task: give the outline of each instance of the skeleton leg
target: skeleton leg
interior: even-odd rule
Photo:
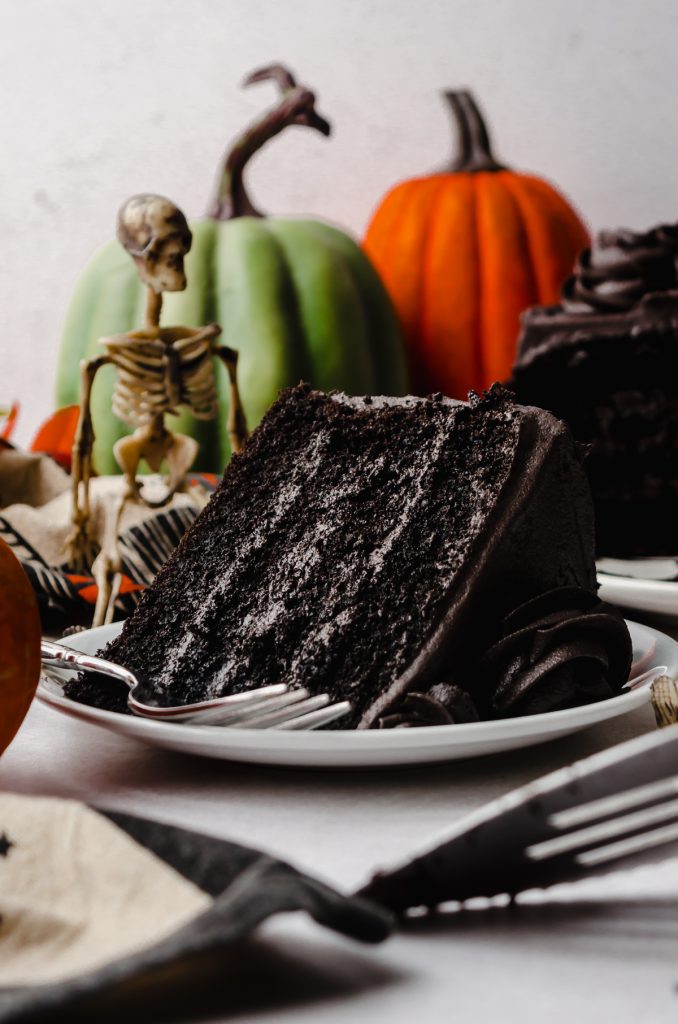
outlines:
[[[237,381],[237,370],[238,352],[226,346],[214,346],[212,350],[215,356],[221,359],[225,366],[228,373],[230,386],[229,401],[228,430],[232,450],[235,454],[241,451],[249,435],[244,411],[239,393]]]
[[[97,372],[104,365],[111,361],[107,355],[81,362],[81,390],[80,413],[72,451],[72,500],[71,517],[72,527],[66,542],[67,548],[68,564],[76,569],[85,569],[91,566],[93,558],[93,538],[91,533],[89,484],[91,473],[91,462],[94,437],[90,406],[92,385]]]
[[[134,495],[126,478],[123,484],[123,492],[116,500],[112,509],[107,510],[104,533],[101,550],[93,564],[92,571],[98,590],[92,625],[94,627],[112,622],[115,610],[115,602],[119,594],[122,577],[122,570],[119,546],[119,533],[122,514],[127,503],[134,500]]]
[[[132,435],[121,438],[114,446],[114,455],[123,473],[123,489],[112,510],[107,510],[104,533],[101,550],[92,567],[92,571],[98,588],[97,600],[92,624],[94,627],[109,623],[113,620],[116,600],[119,593],[121,581],[121,563],[119,547],[119,533],[122,516],[127,502],[141,500],[136,481],[136,474],[150,431],[150,424],[135,430]]]
[[[116,500],[112,514],[107,514],[101,550],[91,569],[97,584],[98,592],[93,621],[93,626],[108,624],[113,620],[116,600],[120,589],[122,570],[119,545],[120,524],[124,510],[129,501],[143,501],[135,478],[140,460],[150,454],[152,459],[157,453],[152,441],[158,441],[157,423],[149,423],[135,430],[132,435],[119,439],[114,446],[114,455],[123,473],[123,489],[120,497]]]
[[[120,524],[125,507],[131,501],[143,502],[136,479],[139,463],[145,457],[152,469],[158,470],[167,444],[172,436],[164,429],[163,417],[159,416],[135,430],[133,434],[119,439],[114,446],[114,455],[123,473],[123,490],[115,505],[114,514],[108,517],[101,551],[92,569],[98,586],[98,595],[93,625],[106,624],[113,620],[116,600],[120,589],[122,568],[119,547]]]
[[[125,478],[127,491],[136,498],[141,500],[136,478],[139,464],[142,458],[149,439],[149,426],[145,425],[136,429],[132,434],[119,439],[113,447],[113,454]]]
[[[179,434],[171,434],[171,444],[166,454],[166,458],[169,469],[168,489],[171,496],[184,487],[186,477],[198,454],[199,444],[192,438]]]

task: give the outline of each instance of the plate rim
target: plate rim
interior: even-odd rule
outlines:
[[[646,686],[601,701],[556,711],[494,720],[436,726],[417,726],[406,729],[388,730],[358,730],[298,731],[246,729],[242,728],[153,721],[80,704],[50,690],[41,675],[36,696],[41,703],[74,718],[105,728],[142,738],[184,735],[189,742],[191,738],[220,736],[243,741],[275,735],[275,746],[282,750],[296,750],[305,745],[310,753],[319,741],[325,750],[377,750],[391,747],[395,743],[404,750],[421,745],[426,747],[448,743],[451,750],[465,742],[499,740],[515,736],[517,722],[522,735],[549,737],[551,733],[574,726],[573,730],[613,718],[640,708],[650,700],[650,687]],[[660,630],[632,620],[625,620],[629,626],[646,631],[675,647],[675,668],[678,669],[678,642]],[[104,633],[109,637],[111,628],[122,629],[122,623],[114,623],[65,638],[71,642],[81,637]]]

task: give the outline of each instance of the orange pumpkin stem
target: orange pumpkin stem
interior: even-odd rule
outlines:
[[[263,213],[254,206],[250,199],[244,184],[243,175],[247,163],[265,143],[290,125],[299,125],[312,128],[327,136],[331,133],[331,126],[315,109],[315,95],[306,87],[298,85],[292,73],[282,65],[274,64],[260,69],[248,75],[244,82],[245,86],[270,79],[276,82],[281,92],[281,98],[278,105],[252,124],[243,134],[234,141],[225,158],[215,197],[207,215],[215,220],[226,221],[242,216],[264,217]]]
[[[463,172],[498,171],[506,169],[505,165],[500,164],[493,155],[488,131],[485,122],[471,93],[465,90],[447,91],[443,94],[452,111],[454,121],[458,130],[460,146],[459,156],[446,168],[451,172]]]

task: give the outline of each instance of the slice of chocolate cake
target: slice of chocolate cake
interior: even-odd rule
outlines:
[[[583,252],[573,277],[565,284],[561,306],[533,309],[526,313],[511,385],[520,401],[550,410],[568,423],[576,439],[589,448],[585,464],[594,497],[598,554],[622,557],[678,554],[678,238],[678,226],[663,226],[642,234],[626,231],[600,233],[592,250]]]
[[[316,392],[303,386],[284,392],[240,454],[232,460],[217,491],[105,654],[152,684],[160,702],[181,703],[282,681],[353,702],[352,714],[341,721],[340,728],[419,724],[526,713],[604,698],[616,692],[627,678],[631,643],[623,620],[596,601],[591,500],[575,448],[566,427],[544,411],[516,406],[500,388],[468,404],[435,396],[425,399],[357,398]],[[77,699],[100,702],[103,692],[90,682],[77,682],[69,690]]]

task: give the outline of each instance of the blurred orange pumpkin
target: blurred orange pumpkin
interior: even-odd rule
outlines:
[[[41,424],[30,446],[30,452],[44,453],[49,456],[69,473],[71,468],[72,449],[79,419],[80,410],[78,405],[70,405],[59,409]]]
[[[4,541],[0,540],[0,755],[6,749],[18,730],[29,708],[39,682],[41,627],[36,597],[18,560]]]
[[[514,360],[520,313],[529,306],[557,303],[561,285],[572,270],[578,252],[589,244],[589,235],[582,221],[559,192],[540,178],[507,169],[494,159],[486,127],[474,100],[468,92],[446,92],[461,138],[461,156],[444,172],[402,182],[386,195],[373,217],[364,242],[365,251],[379,271],[400,316],[406,337],[413,385],[418,394],[440,391],[464,399],[471,388],[477,390],[508,377]]]

